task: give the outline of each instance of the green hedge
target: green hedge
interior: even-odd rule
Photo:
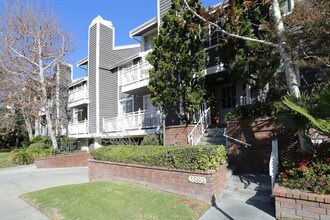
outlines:
[[[191,146],[183,147],[161,146],[108,146],[93,150],[91,153],[94,159],[104,161],[117,162],[150,166],[158,166],[175,169],[194,170],[217,170],[221,164],[226,163],[226,150],[224,146]]]

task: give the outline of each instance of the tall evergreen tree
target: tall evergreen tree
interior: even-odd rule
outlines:
[[[175,112],[182,121],[186,123],[192,122],[193,118],[193,112],[199,109],[205,93],[204,86],[204,80],[205,76],[204,71],[206,67],[205,54],[202,41],[204,36],[203,29],[204,25],[202,21],[188,11],[182,0],[173,0],[171,8],[162,18],[163,23],[159,31],[158,35],[154,40],[154,51],[148,55],[148,61],[152,64],[153,68],[149,71],[150,77],[149,88],[151,92],[151,100],[154,105],[162,107],[167,114],[170,111]],[[202,8],[200,4],[197,0],[190,0],[189,5],[195,8],[196,11],[200,11]]]

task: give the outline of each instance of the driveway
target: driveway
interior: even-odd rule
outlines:
[[[29,192],[61,185],[74,184],[88,182],[88,167],[76,168],[62,168],[42,169],[38,169],[33,165],[28,165],[26,166],[22,166],[0,169],[0,219],[5,220],[12,220],[31,219],[35,220],[44,219],[49,219],[49,218],[19,198],[20,195]]]

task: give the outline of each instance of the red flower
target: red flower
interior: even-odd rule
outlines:
[[[308,158],[304,157],[303,156],[302,161],[301,160],[298,164],[301,168],[301,166],[306,164],[307,160],[307,159]]]
[[[288,175],[284,174],[283,177],[283,178],[288,179]]]
[[[323,186],[325,185],[325,182],[321,181],[323,182],[320,182],[320,185]]]
[[[299,167],[303,170],[307,170],[308,168],[304,165],[303,165]]]
[[[305,185],[308,186],[309,184],[309,182],[307,181],[305,181]]]
[[[285,172],[286,174],[290,174],[290,170],[288,169],[286,169]]]
[[[327,157],[326,162],[330,163],[330,158],[328,158]]]

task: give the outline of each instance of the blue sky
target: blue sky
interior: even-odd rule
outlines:
[[[74,48],[74,52],[68,56],[68,62],[72,63],[74,67],[74,79],[85,75],[86,71],[76,67],[76,62],[87,56],[88,40],[88,28],[90,23],[96,16],[101,15],[104,19],[112,21],[115,28],[115,35],[116,40],[115,45],[137,44],[137,42],[129,37],[129,31],[157,15],[157,0],[87,0],[83,1],[79,0],[48,0],[58,13],[61,24],[73,35],[75,43]],[[204,6],[214,5],[220,1],[218,0],[202,0]]]

